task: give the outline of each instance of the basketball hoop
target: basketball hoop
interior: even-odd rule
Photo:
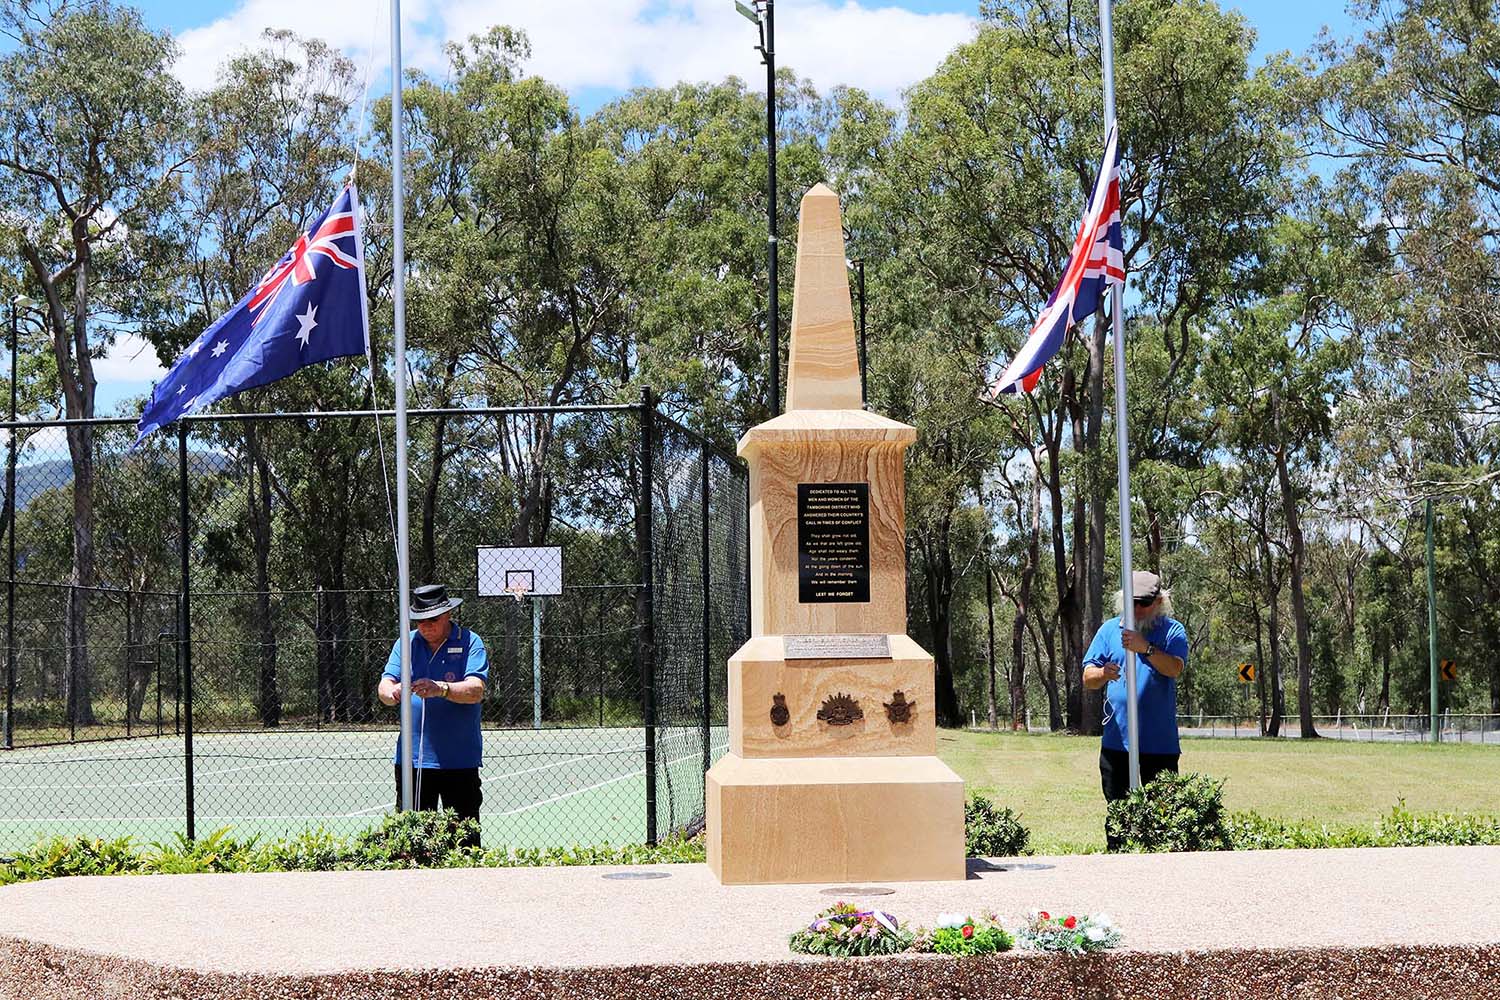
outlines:
[[[516,581],[507,584],[504,589],[504,592],[513,598],[518,603],[531,592],[531,588],[528,583],[521,581]]]

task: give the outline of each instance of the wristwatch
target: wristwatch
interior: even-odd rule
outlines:
[[[1146,649],[1143,655],[1148,658],[1156,653],[1157,649],[1152,643],[1148,641]]]
[[[442,682],[442,696],[445,700],[449,697],[451,686],[447,681]]]

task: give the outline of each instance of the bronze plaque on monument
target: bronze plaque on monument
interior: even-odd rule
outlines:
[[[797,492],[799,603],[868,603],[870,599],[869,488],[868,483],[798,483]]]

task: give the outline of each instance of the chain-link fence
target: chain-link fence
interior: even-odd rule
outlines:
[[[368,412],[195,417],[130,451],[134,428],[120,420],[15,424],[3,516],[8,558],[4,724],[0,755],[0,848],[51,833],[133,835],[147,841],[229,825],[244,833],[280,834],[320,825],[343,834],[369,825],[393,807],[396,711],[378,703],[376,685],[395,645],[397,618],[389,459],[391,420]],[[484,641],[490,666],[484,718],[484,830],[488,844],[543,845],[651,840],[702,823],[704,769],[724,747],[724,660],[747,636],[747,478],[741,462],[656,411],[649,399],[636,406],[412,411],[409,422],[412,580],[444,582],[464,602],[453,617]],[[541,547],[557,553],[560,586],[481,579],[481,548],[526,553]]]

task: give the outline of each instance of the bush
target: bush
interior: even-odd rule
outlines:
[[[478,823],[473,820],[460,820],[454,811],[419,811],[413,810],[387,815],[379,826],[358,835],[350,846],[348,862],[352,867],[371,869],[456,867],[479,864],[484,852],[462,846],[465,837],[478,836]]]
[[[236,840],[227,826],[216,830],[204,838],[191,840],[181,833],[176,834],[173,842],[153,844],[142,860],[142,873],[169,874],[225,873],[251,870],[257,838],[253,837],[245,841]]]
[[[1203,774],[1163,772],[1150,782],[1131,792],[1127,798],[1109,803],[1106,821],[1107,834],[1120,841],[1123,850],[1134,852],[1228,851],[1233,845],[1222,802],[1222,781],[1216,782]]]
[[[124,837],[112,840],[54,837],[38,843],[0,866],[0,885],[26,881],[72,876],[133,874],[143,870],[143,861],[134,851],[130,838]]]
[[[1298,848],[1302,849],[1452,845],[1459,846],[1500,846],[1500,816],[1480,814],[1461,816],[1434,813],[1418,814],[1407,809],[1403,799],[1373,827],[1339,827],[1266,818],[1254,813],[1235,813],[1228,823],[1233,849],[1240,850]]]
[[[966,852],[969,857],[1020,857],[1030,853],[1030,832],[1021,822],[1019,816],[1008,807],[998,807],[985,796],[975,795],[965,804],[965,822]]]

